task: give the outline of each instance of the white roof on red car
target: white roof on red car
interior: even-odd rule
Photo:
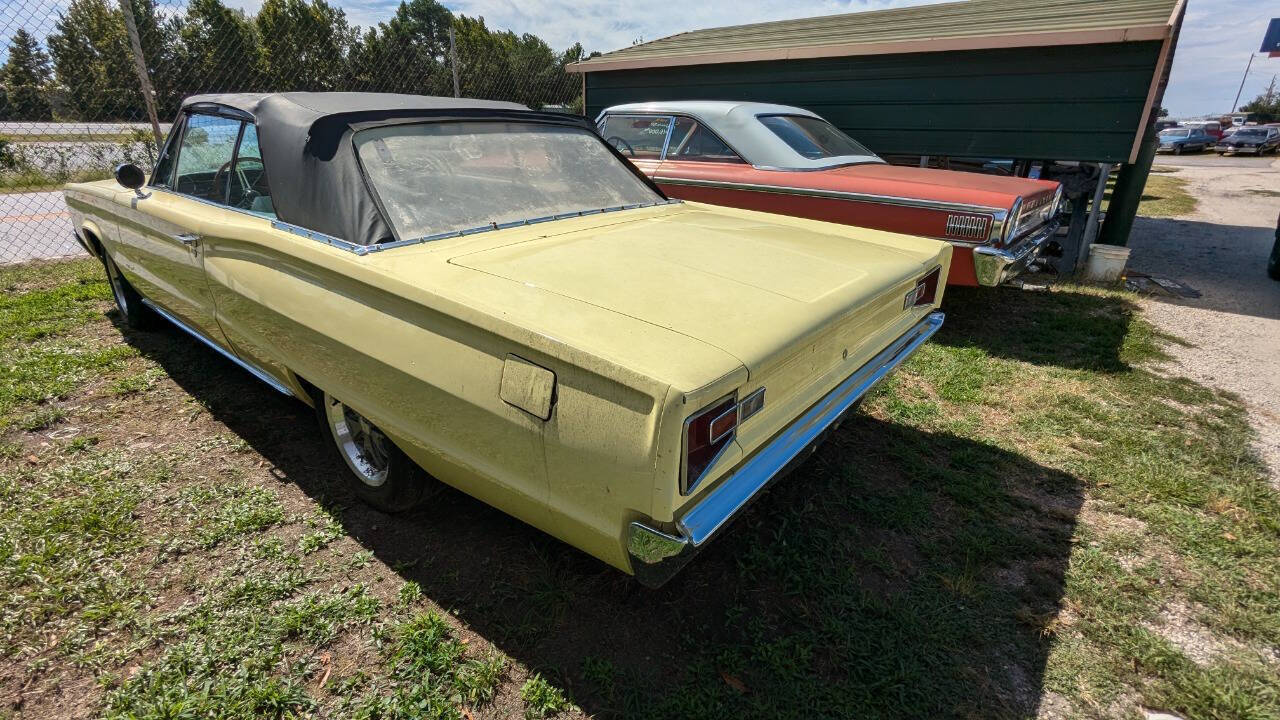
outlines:
[[[615,105],[603,110],[597,120],[597,124],[607,115],[643,114],[650,115],[681,115],[691,117],[712,130],[748,163],[763,169],[808,170],[871,162],[883,163],[879,157],[870,153],[863,155],[844,155],[812,159],[802,155],[760,121],[760,116],[803,116],[825,121],[817,114],[799,107],[755,102],[702,100],[704,101],[661,101]]]

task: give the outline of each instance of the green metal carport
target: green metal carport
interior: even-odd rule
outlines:
[[[1103,241],[1124,243],[1154,151],[1154,133],[1150,131],[1162,96],[1184,8],[1184,0],[972,0],[960,2],[700,30],[687,32],[608,53],[567,67],[582,74],[587,117],[615,104],[658,100],[707,99],[758,101],[800,106],[815,111],[881,155],[1069,161],[1124,165],[1110,209]]]

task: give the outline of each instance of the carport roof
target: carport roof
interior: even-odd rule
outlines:
[[[966,1],[716,28],[686,32],[608,53],[566,67],[571,71],[586,72],[732,62],[996,48],[1085,44],[1166,39],[1170,33],[1183,0],[970,0]]]

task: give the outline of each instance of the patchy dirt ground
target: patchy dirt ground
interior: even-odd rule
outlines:
[[[1180,165],[1182,158],[1160,157],[1157,164],[1178,167],[1177,177],[1187,181],[1189,192],[1199,201],[1195,213],[1175,219],[1138,218],[1132,235],[1129,268],[1181,281],[1203,293],[1201,298],[1152,297],[1143,302],[1146,314],[1156,325],[1188,342],[1171,346],[1169,351],[1178,363],[1173,371],[1239,394],[1249,409],[1251,419],[1260,436],[1259,450],[1271,469],[1273,480],[1280,488],[1280,283],[1266,276],[1266,261],[1271,248],[1280,207],[1280,159],[1267,163],[1254,159],[1253,166]]]
[[[1280,717],[1280,500],[1251,451],[1247,413],[1235,396],[1153,368],[1174,341],[1151,325],[1133,294],[1070,285],[1036,293],[1009,288],[947,292],[947,325],[815,454],[753,506],[671,583],[656,591],[456,491],[445,490],[417,511],[391,517],[354,502],[303,404],[282,397],[173,328],[120,329],[99,266],[75,262],[0,270],[0,718],[450,718],[918,718],[1130,718],[1149,708],[1192,718]]]

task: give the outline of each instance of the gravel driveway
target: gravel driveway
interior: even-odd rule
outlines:
[[[1271,468],[1273,483],[1280,485],[1280,283],[1266,276],[1265,266],[1274,238],[1275,225],[1280,206],[1280,160],[1245,165],[1187,166],[1172,158],[1160,158],[1158,165],[1182,165],[1174,176],[1188,181],[1188,190],[1200,201],[1195,213],[1176,219],[1137,218],[1131,238],[1130,269],[1178,280],[1203,293],[1196,300],[1158,296],[1144,301],[1150,318],[1161,328],[1192,343],[1193,347],[1174,346],[1171,351],[1188,377],[1238,393],[1245,400],[1260,438],[1259,450]]]

